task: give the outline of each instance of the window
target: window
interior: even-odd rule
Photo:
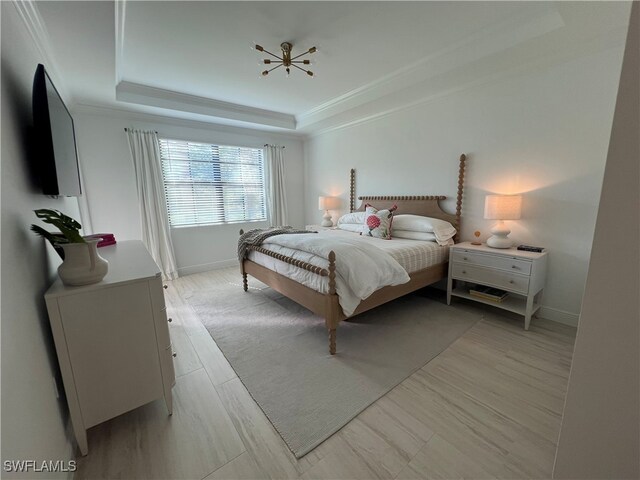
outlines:
[[[217,224],[266,220],[264,170],[262,149],[215,145],[177,140],[160,139],[160,150],[165,191],[170,225],[174,227]]]

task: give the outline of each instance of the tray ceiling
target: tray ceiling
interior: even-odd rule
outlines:
[[[574,47],[587,39],[603,37],[622,42],[628,16],[627,4],[573,4],[530,2],[143,2],[74,2],[35,2],[50,41],[55,60],[74,102],[163,114],[229,124],[249,124],[280,129],[294,130],[368,102],[485,58],[489,61],[499,53],[529,45],[528,49],[546,49],[555,41],[558,48]],[[255,42],[276,53],[282,41],[294,43],[294,53],[317,45],[319,52],[313,55],[315,79],[294,70],[288,79],[279,69],[267,78],[260,77],[262,55],[250,49]],[[523,51],[524,59],[532,51]]]

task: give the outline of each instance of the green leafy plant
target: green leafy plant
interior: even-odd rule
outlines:
[[[34,211],[37,217],[45,223],[50,224],[57,228],[60,232],[50,232],[38,225],[32,224],[30,230],[44,238],[51,243],[63,260],[65,255],[59,245],[69,243],[87,243],[79,232],[82,227],[79,222],[57,210],[47,209],[40,209]]]

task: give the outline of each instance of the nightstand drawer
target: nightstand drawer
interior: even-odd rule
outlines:
[[[517,293],[528,294],[530,277],[524,275],[512,274],[508,272],[471,265],[467,265],[455,262],[452,266],[452,277],[456,279],[502,288]]]
[[[507,256],[472,252],[465,250],[456,250],[452,251],[452,260],[459,263],[484,266],[526,275],[530,275],[532,262],[526,260],[518,259]]]

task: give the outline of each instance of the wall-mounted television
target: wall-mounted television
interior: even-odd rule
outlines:
[[[38,167],[43,193],[47,195],[62,196],[81,196],[81,188],[73,119],[43,65],[39,63],[34,77],[33,92],[33,111],[35,150],[36,158],[34,162]]]

